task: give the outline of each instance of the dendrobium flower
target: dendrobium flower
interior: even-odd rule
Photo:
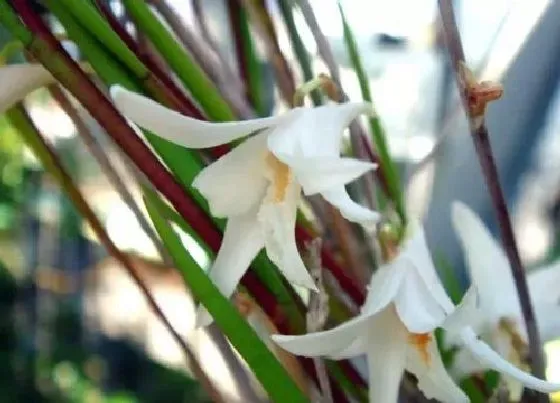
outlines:
[[[480,304],[480,312],[476,331],[504,357],[519,367],[524,367],[527,347],[527,335],[514,281],[506,255],[484,225],[478,216],[465,205],[456,201],[452,207],[452,222],[465,254],[468,269],[472,283],[479,290]],[[541,338],[543,343],[560,337],[560,262],[552,265],[530,272],[527,277],[529,289]],[[460,350],[456,356],[452,372],[459,378],[472,373],[487,370],[485,366],[473,359],[467,351]],[[518,396],[521,392],[520,385],[509,381],[512,392]]]
[[[420,227],[404,243],[394,258],[385,264],[372,276],[366,301],[358,316],[330,330],[298,336],[274,335],[273,340],[286,350],[298,355],[311,356],[328,356],[334,359],[341,359],[363,354],[367,354],[369,373],[369,394],[371,403],[391,403],[397,401],[400,381],[405,370],[414,374],[418,380],[418,386],[425,396],[444,402],[469,402],[467,397],[447,373],[436,345],[434,329],[441,326],[463,344],[476,358],[492,368],[515,377],[530,387],[543,391],[559,390],[560,386],[536,379],[511,365],[479,339],[469,325],[478,311],[476,289],[469,290],[460,306],[456,308],[446,293],[437,275],[427,247],[423,231]]]
[[[0,113],[3,113],[18,102],[23,100],[28,94],[41,87],[51,83],[55,82],[54,77],[40,64],[16,64],[10,65],[0,66]]]
[[[281,116],[235,122],[211,123],[190,118],[168,109],[147,98],[119,87],[112,87],[111,93],[116,105],[121,112],[135,123],[174,143],[191,148],[206,148],[228,143],[259,131],[202,171],[192,184],[207,198],[213,216],[228,218],[223,242],[209,275],[223,294],[230,296],[251,262],[264,246],[269,257],[278,267],[289,281],[312,289],[316,286],[307,271],[297,249],[294,232],[297,206],[302,192],[307,195],[319,193],[348,219],[365,225],[374,224],[378,218],[378,214],[352,201],[343,186],[375,167],[374,164],[340,156],[340,144],[343,131],[358,115],[374,113],[370,103],[331,104],[315,108],[296,108]],[[208,324],[211,319],[207,313],[200,313],[198,324]]]

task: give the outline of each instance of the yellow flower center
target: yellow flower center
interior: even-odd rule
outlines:
[[[508,360],[515,363],[516,365],[521,367],[524,366],[528,353],[528,346],[523,337],[520,333],[516,321],[510,318],[502,317],[498,323],[498,333],[505,335],[509,339],[512,349],[509,354]]]
[[[282,202],[286,195],[287,188],[290,182],[290,178],[291,174],[290,168],[271,153],[269,152],[266,157],[266,162],[268,166],[272,172],[272,185],[274,188],[273,197],[273,201],[277,203]]]
[[[423,333],[419,334],[415,333],[409,333],[408,339],[410,344],[414,346],[418,351],[423,361],[426,365],[430,365],[430,357],[428,349],[429,344],[432,340],[432,335],[429,333]]]

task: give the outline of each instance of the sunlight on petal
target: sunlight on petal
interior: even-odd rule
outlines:
[[[265,203],[263,203],[258,212],[258,220],[262,228],[267,256],[277,265],[279,269],[290,282],[312,289],[316,290],[316,286],[305,265],[296,246],[295,233],[295,227],[297,206],[300,196],[300,186],[291,178],[286,187],[283,200],[277,200],[277,193],[274,186],[270,186]]]
[[[233,217],[228,221],[221,247],[214,263],[209,272],[209,276],[223,295],[227,297],[231,296],[240,280],[257,254],[264,246],[260,229],[253,213],[243,216]],[[209,325],[212,320],[209,314],[203,307],[199,307],[197,314],[197,327]]]
[[[298,336],[284,335],[272,335],[272,339],[282,348],[294,354],[312,357],[314,356],[335,355],[353,343],[359,335],[366,331],[371,325],[371,315],[365,315],[361,314],[356,317],[339,325],[332,329],[320,332],[310,333]]]
[[[345,103],[343,104],[330,104],[314,108],[296,108],[293,117],[290,121],[285,121],[269,138],[268,145],[270,150],[281,160],[283,156],[302,157],[301,158],[339,156],[343,130],[347,128],[353,119],[362,114],[373,114],[373,107],[367,103]]]
[[[355,180],[364,174],[376,168],[375,164],[351,158],[329,157],[297,158],[286,157],[284,160],[294,171],[298,181],[302,186],[303,190],[306,195],[311,195],[343,185],[345,185]]]
[[[369,228],[374,226],[380,220],[380,214],[360,205],[352,200],[345,189],[341,184],[340,188],[323,191],[321,194],[324,199],[339,210],[342,216],[347,220],[362,224]]]
[[[265,132],[250,138],[216,161],[201,171],[192,184],[208,201],[212,214],[217,217],[225,217],[243,214],[260,204],[264,196],[268,182],[263,173],[265,168],[266,146],[266,139],[267,133]]]
[[[395,402],[398,400],[399,388],[405,367],[407,344],[406,340],[408,333],[395,312],[394,307],[389,307],[377,315],[372,322],[368,334],[369,343],[368,348],[369,390],[369,396],[370,402]]]
[[[486,313],[486,317],[495,319],[505,316],[517,316],[520,310],[515,287],[506,256],[496,241],[488,231],[478,216],[465,204],[455,201],[452,206],[452,223],[464,251],[472,283],[477,286],[480,298],[480,306]]]
[[[208,122],[190,118],[170,109],[166,108],[153,100],[119,86],[111,86],[111,96],[115,104],[121,113],[140,126],[153,132],[162,138],[183,146],[193,148],[206,148],[228,143],[236,139],[244,137],[258,130],[274,126],[291,118],[291,112],[281,116],[242,121],[217,123]]]
[[[525,386],[538,391],[548,393],[560,391],[560,383],[555,383],[549,382],[536,378],[529,374],[519,369],[504,359],[484,342],[478,339],[472,330],[468,329],[462,332],[462,339],[467,349],[483,364],[490,368],[500,372],[517,380],[525,385]]]
[[[446,317],[446,312],[433,297],[430,290],[426,287],[417,271],[413,267],[409,267],[406,274],[404,276],[403,281],[394,302],[399,316],[409,331],[413,333],[423,333],[430,332],[443,323]]]

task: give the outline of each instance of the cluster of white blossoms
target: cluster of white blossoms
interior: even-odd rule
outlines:
[[[466,252],[473,285],[459,306],[455,306],[447,294],[434,267],[422,226],[416,223],[409,224],[403,242],[394,245],[386,261],[372,276],[366,301],[356,317],[332,329],[298,336],[274,335],[273,340],[287,351],[304,356],[323,356],[339,359],[366,354],[368,359],[370,403],[389,403],[397,401],[400,382],[405,369],[415,375],[424,396],[444,402],[469,402],[467,397],[444,367],[436,342],[434,332],[436,328],[444,328],[448,343],[460,347],[456,367],[451,370],[456,378],[483,369],[495,369],[524,386],[543,392],[560,391],[560,385],[540,380],[523,371],[501,356],[511,357],[514,335],[526,341],[519,307],[507,261],[502,252],[475,215],[465,205],[455,204],[453,208],[453,222]],[[209,148],[246,137],[241,143],[202,171],[192,185],[207,198],[213,216],[228,218],[222,245],[208,274],[224,296],[230,296],[257,253],[263,248],[289,282],[313,289],[315,285],[306,268],[298,251],[294,235],[297,209],[302,193],[306,195],[318,194],[339,210],[345,218],[370,228],[379,220],[379,214],[351,201],[344,186],[374,168],[374,164],[341,156],[341,139],[343,132],[353,120],[363,114],[372,115],[373,109],[369,103],[331,104],[314,108],[296,108],[281,116],[236,122],[212,123],[190,118],[168,109],[145,97],[120,87],[113,87],[110,94],[119,111],[133,122],[176,144],[191,148]],[[558,304],[544,295],[534,302],[545,339],[557,336],[559,331]],[[0,105],[4,110],[51,76],[42,72],[31,85],[16,89],[4,81],[14,73],[4,67],[0,72]],[[531,287],[546,287],[551,275],[560,275],[552,268],[529,276]],[[485,336],[493,333],[506,318],[512,326],[494,342]],[[208,325],[212,319],[202,307],[197,317],[198,325]],[[498,349],[500,354],[485,343],[484,338],[492,345],[511,346],[510,350]]]

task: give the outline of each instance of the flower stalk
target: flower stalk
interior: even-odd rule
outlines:
[[[472,91],[473,87],[471,77],[465,67],[465,56],[455,19],[452,5],[450,0],[439,0],[438,5],[443,25],[444,35],[450,57],[454,70],[463,105],[468,116],[471,135],[479,161],[481,166],[497,217],[503,245],[512,271],[527,331],[530,354],[530,362],[532,373],[539,378],[544,378],[545,368],[539,333],[537,327],[534,311],[531,303],[525,274],[516,243],[504,195],[500,185],[499,176],[493,155],[489,138],[489,133],[484,121],[484,107],[480,108],[477,101],[482,101],[483,105],[497,96],[497,88],[493,89],[495,96],[481,99],[480,94]],[[542,393],[540,399],[541,403],[548,401],[548,397]]]

